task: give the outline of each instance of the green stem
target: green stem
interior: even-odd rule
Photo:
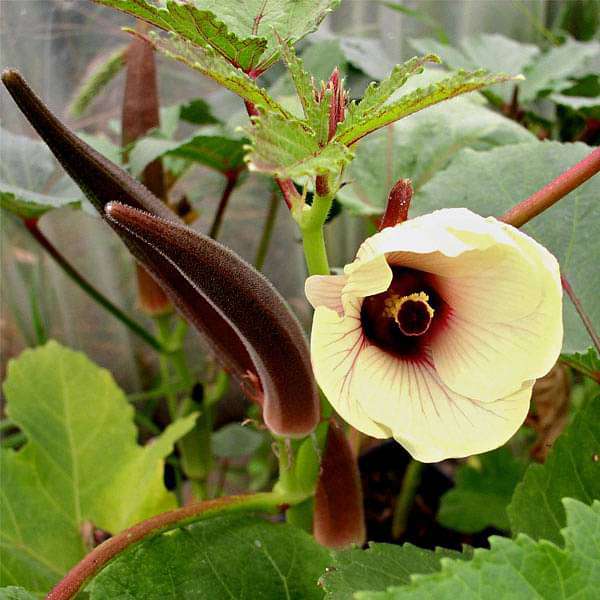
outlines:
[[[392,525],[392,535],[393,539],[399,539],[406,530],[410,510],[414,502],[415,494],[420,483],[423,464],[413,459],[412,458],[405,471],[399,496],[396,501]]]
[[[168,390],[161,385],[157,388],[140,392],[132,393],[127,395],[127,400],[132,403],[163,398],[167,394]],[[183,392],[189,389],[188,387],[183,385],[180,381],[175,382],[171,382],[170,389],[177,393]]]
[[[159,363],[161,382],[161,387],[165,390],[165,394],[169,416],[172,423],[177,417],[177,395],[173,388],[170,371],[170,356],[162,353],[159,357]],[[160,340],[164,347],[169,347],[171,337],[169,325],[170,315],[164,315],[155,318],[159,334]]]
[[[28,219],[23,222],[31,234],[55,261],[64,272],[70,278],[86,293],[95,301],[126,326],[131,331],[146,342],[160,353],[164,353],[165,349],[161,342],[140,325],[129,317],[93,286],[77,271],[46,237],[39,228],[37,219]]]
[[[277,513],[282,505],[289,505],[297,503],[305,499],[293,495],[287,496],[274,493],[262,493],[252,495],[227,497],[189,505],[175,510],[157,515],[121,532],[99,545],[87,555],[55,586],[47,596],[47,600],[69,600],[76,597],[82,587],[110,561],[120,553],[138,542],[155,537],[162,533],[222,514],[236,514],[254,511],[269,513]]]
[[[254,266],[258,271],[262,270],[270,244],[279,205],[279,199],[277,193],[274,191],[271,195],[270,202],[266,219],[254,262]]]

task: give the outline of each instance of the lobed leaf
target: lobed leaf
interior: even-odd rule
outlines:
[[[286,117],[291,115],[263,89],[258,86],[253,79],[231,64],[211,48],[206,48],[195,46],[183,38],[173,35],[169,38],[160,37],[152,34],[149,39],[156,49],[170,58],[179,61],[196,70],[247,101],[266,110],[274,112]]]
[[[559,543],[561,538],[561,530],[565,523],[565,513],[561,500],[566,497],[577,499],[587,503],[600,497],[600,462],[598,458],[600,451],[600,397],[596,397],[581,408],[572,422],[555,443],[543,465],[537,464],[530,465],[521,482],[516,488],[511,502],[507,509],[513,533],[524,533],[536,540],[543,539]]]
[[[354,597],[354,592],[360,590],[385,591],[388,587],[409,584],[412,575],[440,572],[442,558],[453,558],[457,560],[466,560],[471,558],[472,552],[467,548],[463,553],[438,547],[433,551],[420,548],[408,543],[401,545],[370,542],[366,551],[359,548],[333,552],[334,563],[321,579],[321,583],[326,593],[327,600],[347,600]]]
[[[600,530],[600,502],[595,500],[591,506],[569,498],[562,500],[567,516],[567,527],[561,532],[565,542],[563,548],[547,541],[535,542],[525,535],[521,535],[515,540],[494,536],[490,538],[490,550],[476,549],[472,561],[442,559],[442,572],[416,576],[407,585],[389,588],[384,592],[358,592],[353,596],[358,600],[429,600],[433,598],[437,600],[481,600],[497,597],[526,599],[533,598],[553,599],[558,598],[595,598],[600,584],[600,550],[597,540]]]
[[[445,100],[498,83],[517,79],[512,76],[504,74],[490,74],[484,71],[461,71],[449,77],[422,89],[418,89],[402,97],[398,100],[364,113],[359,111],[352,115],[350,113],[345,121],[339,127],[334,140],[346,145],[351,145],[370,133],[384,126]]]
[[[349,122],[358,121],[367,117],[373,111],[381,108],[390,98],[393,94],[403,86],[410,77],[422,73],[425,63],[439,63],[440,59],[434,54],[429,54],[422,57],[414,57],[410,59],[403,64],[396,65],[388,76],[379,83],[371,82],[365,91],[361,100],[357,104],[354,100],[347,108]],[[344,126],[341,127],[343,132]]]
[[[3,81],[20,108],[100,213],[106,217],[137,259],[142,263],[167,292],[173,302],[194,325],[208,337],[220,361],[241,381],[258,382],[262,388],[253,392],[264,398],[264,415],[266,423],[277,433],[284,435],[303,435],[313,430],[319,420],[319,399],[310,364],[308,349],[302,328],[282,298],[264,277],[234,253],[213,240],[179,224],[175,215],[144,187],[119,168],[94,151],[60,123],[35,95],[16,71],[8,71],[3,74]],[[112,204],[110,216],[105,213],[106,203],[116,199],[123,204]]]
[[[341,144],[333,142],[321,147],[314,131],[304,122],[291,118],[283,118],[270,112],[253,119],[253,127],[246,131],[251,141],[246,158],[250,170],[271,174],[280,178],[293,178],[328,173],[338,173],[342,167],[351,161],[353,154],[349,149]]]
[[[93,0],[99,4],[117,9],[133,16],[163,30],[175,33],[197,46],[209,46],[230,63],[246,72],[250,71],[258,65],[260,58],[267,46],[267,41],[263,38],[252,35],[248,37],[239,37],[230,31],[222,21],[218,19],[217,15],[209,10],[202,10],[191,4],[168,0],[163,8],[144,0]]]
[[[193,427],[197,412],[176,422],[145,448],[138,445],[133,408],[107,371],[98,367],[83,355],[51,341],[42,347],[25,351],[9,364],[4,388],[8,414],[26,435],[27,441],[19,451],[1,450],[2,493],[0,501],[1,514],[11,516],[0,521],[1,584],[22,585],[37,593],[44,593],[87,553],[83,529],[96,527],[114,534],[136,522],[176,506],[175,496],[165,489],[163,481],[164,458],[171,453],[174,443]]]

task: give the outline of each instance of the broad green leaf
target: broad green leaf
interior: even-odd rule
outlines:
[[[131,151],[129,157],[129,163],[132,174],[137,177],[149,163],[162,156],[170,156],[202,164],[223,173],[238,171],[244,167],[244,144],[246,140],[238,140],[219,135],[195,135],[180,141],[162,139],[149,136],[138,141]]]
[[[600,54],[600,42],[596,41],[586,42],[580,42],[570,39],[560,46],[552,48],[524,70],[525,81],[520,84],[520,102],[526,102],[530,101],[547,91],[560,91],[571,85],[570,80],[594,72],[595,68],[591,60]]]
[[[230,423],[213,433],[212,440],[213,451],[216,457],[227,459],[246,457],[254,453],[263,444],[265,437],[262,433],[250,427],[242,425],[238,423]]]
[[[172,451],[173,444],[193,427],[196,414],[176,422],[145,447],[138,446],[132,407],[107,371],[96,366],[83,355],[51,342],[42,347],[24,351],[17,359],[10,362],[4,388],[7,400],[7,413],[26,435],[27,443],[19,451],[5,450],[1,452],[2,490],[0,536],[2,542],[0,580],[2,584],[22,585],[36,593],[44,593],[87,553],[81,528],[87,523],[113,533],[155,514],[176,507],[175,497],[165,489],[163,482],[164,457]]]
[[[463,533],[474,533],[490,526],[503,530],[509,530],[510,526],[506,510],[512,496],[515,487],[521,479],[525,465],[514,457],[508,448],[504,447],[473,458],[459,467],[456,473],[454,487],[442,496],[438,516],[439,524]]]
[[[266,91],[258,86],[255,81],[239,69],[232,65],[225,59],[211,48],[204,48],[195,46],[184,39],[173,35],[169,39],[154,35],[149,38],[155,48],[170,58],[177,60],[200,72],[241,97],[245,100],[265,109],[285,116],[289,115]]]
[[[0,588],[0,600],[36,600],[37,596],[28,591],[21,587],[10,586],[8,587]]]
[[[470,550],[462,553],[437,547],[435,551],[422,549],[410,544],[397,545],[377,543],[370,543],[368,549],[364,550],[358,548],[335,552],[333,565],[320,579],[328,600],[346,600],[352,598],[355,591],[362,590],[383,591],[392,586],[410,583],[411,575],[433,573],[441,570],[441,558],[469,559],[471,555]]]
[[[563,144],[556,142],[533,142],[496,148],[487,152],[477,152],[467,149],[462,151],[445,171],[437,173],[416,195],[412,205],[414,211],[420,214],[444,207],[466,207],[480,214],[498,216],[548,183],[589,154],[592,149],[584,144]],[[600,236],[596,235],[600,225],[600,213],[598,206],[600,178],[594,177],[571,193],[551,208],[524,226],[523,230],[548,248],[557,258],[576,295],[596,328],[600,328],[600,303],[597,298],[600,287],[600,271],[597,267],[600,256]],[[564,353],[583,352],[590,347],[590,339],[570,301],[566,296],[564,302],[565,337],[563,347]]]
[[[82,195],[76,185],[65,175],[47,147],[43,142],[24,136],[16,135],[0,127],[2,143],[0,166],[0,206],[24,218],[35,218],[52,209],[67,206],[81,206]]]
[[[465,148],[484,150],[497,146],[535,140],[535,136],[516,123],[487,108],[472,97],[455,99],[412,116],[395,124],[389,128],[375,133],[360,142],[356,149],[356,157],[347,169],[346,178],[351,182],[338,191],[338,199],[353,213],[371,215],[382,214],[385,208],[388,194],[392,186],[399,178],[411,178],[416,192],[437,173],[447,167],[460,151]]]
[[[271,113],[266,113],[253,120],[254,126],[246,131],[252,141],[246,158],[250,170],[266,173],[282,178],[296,178],[329,172],[336,173],[352,159],[353,153],[346,147],[341,144],[333,142],[321,147],[315,134],[305,123],[291,118],[285,119]]]
[[[600,547],[597,540],[600,535],[600,502],[596,501],[590,506],[572,499],[564,499],[563,503],[567,514],[567,527],[561,532],[565,542],[563,548],[546,541],[535,542],[523,534],[515,540],[494,536],[490,538],[491,550],[475,549],[473,560],[465,561],[442,559],[442,572],[426,575],[415,575],[409,585],[391,588],[384,592],[358,592],[354,597],[358,600],[457,600],[486,600],[496,598],[506,598],[528,600],[533,598],[550,600],[572,598],[591,599],[596,598],[600,584]]]
[[[514,77],[503,74],[490,74],[484,71],[459,71],[449,77],[426,87],[422,89],[418,89],[403,96],[399,99],[381,106],[373,101],[387,95],[374,92],[370,95],[371,99],[365,106],[375,106],[370,110],[361,110],[361,101],[353,111],[349,109],[347,118],[338,128],[335,140],[346,145],[351,145],[366,135],[378,129],[435,104],[462,94],[473,91],[498,83],[513,80]]]
[[[141,542],[121,554],[106,566],[86,587],[91,600],[138,598],[146,600],[193,598],[197,600],[266,599],[317,600],[323,597],[323,592],[317,586],[318,579],[330,562],[329,552],[317,544],[310,535],[287,524],[274,524],[253,516],[237,515],[225,515],[204,520]]]
[[[339,42],[340,48],[348,62],[371,78],[380,81],[389,76],[390,72],[396,67],[396,63],[390,58],[382,41],[376,38],[356,37],[340,37]]]
[[[463,39],[458,48],[453,47],[428,38],[414,39],[409,42],[416,51],[423,53],[432,52],[438,54],[450,68],[471,70],[479,68],[483,68],[491,72],[502,72],[515,74],[522,73],[525,67],[535,60],[540,53],[539,49],[536,45],[522,43],[499,34],[480,33]],[[489,89],[495,94],[501,97],[504,102],[510,102],[513,91],[512,86],[497,86]]]
[[[239,37],[229,30],[224,22],[204,3],[204,7],[210,10],[201,10],[191,3],[184,3],[167,0],[164,8],[143,0],[94,0],[100,4],[117,9],[147,22],[152,25],[164,30],[175,33],[197,46],[210,46],[230,63],[246,72],[252,70],[259,62],[261,56],[264,52],[267,44],[266,39],[249,34],[252,30],[248,30],[248,36]],[[227,8],[221,5],[221,10]]]
[[[570,366],[585,374],[600,383],[600,359],[595,349],[590,347],[586,353],[562,354],[561,356],[561,360]]]
[[[557,440],[543,465],[533,464],[529,466],[522,481],[516,488],[511,502],[507,509],[513,533],[524,533],[535,539],[545,539],[558,543],[560,539],[560,532],[565,523],[565,514],[561,502],[561,498],[570,497],[587,503],[600,497],[600,462],[597,458],[600,454],[600,396],[585,404],[576,415],[574,420]]]

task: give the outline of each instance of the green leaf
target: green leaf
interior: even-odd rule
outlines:
[[[142,598],[146,600],[193,598],[197,600],[229,600],[233,598],[318,600],[324,594],[317,586],[318,579],[330,562],[329,552],[303,531],[286,524],[274,524],[253,516],[229,515],[216,517],[142,541],[121,554],[108,564],[87,587],[91,600],[126,598]]]
[[[340,0],[247,0],[243,3],[236,0],[202,0],[202,10],[192,5],[167,0],[165,8],[160,8],[144,0],[94,0],[101,4],[119,9],[164,30],[173,32],[198,46],[210,46],[229,62],[247,72],[252,70],[263,72],[277,60],[279,50],[276,35],[293,43],[315,30],[326,15],[338,6]]]
[[[422,549],[410,544],[397,545],[377,543],[370,543],[367,551],[357,548],[334,553],[333,568],[329,569],[321,580],[327,600],[345,600],[353,597],[353,593],[359,590],[385,591],[390,586],[408,584],[412,574],[424,574],[438,572],[441,568],[441,558],[470,559],[471,551],[462,553],[437,547],[435,551]]]
[[[64,176],[60,167],[45,144],[25,136],[16,135],[0,127],[0,136],[2,140],[2,159],[0,163],[0,206],[23,218],[37,218],[49,210],[65,206],[79,207],[83,195],[69,177]]]
[[[380,109],[389,99],[393,94],[403,86],[410,77],[422,73],[425,64],[429,62],[434,63],[441,62],[436,55],[430,54],[422,57],[414,57],[402,64],[396,65],[388,76],[379,83],[372,82],[366,89],[361,100],[357,103],[354,101],[349,104],[347,108],[347,118],[348,124],[366,118],[374,111]],[[344,123],[341,128],[341,132],[348,126]]]
[[[562,46],[553,47],[524,71],[526,78],[520,85],[520,102],[527,102],[533,100],[547,91],[560,91],[571,85],[570,80],[589,73],[593,73],[595,68],[591,60],[600,54],[600,42],[595,41],[587,42],[579,42],[569,38]]]
[[[600,359],[595,349],[593,348],[589,348],[586,353],[562,354],[560,358],[564,362],[573,368],[585,374],[600,383]]]
[[[450,68],[473,70],[479,68],[483,68],[491,72],[500,72],[517,74],[522,72],[541,52],[536,45],[522,43],[499,34],[480,33],[463,39],[458,48],[446,45],[428,38],[414,39],[410,40],[410,45],[417,51],[423,53],[432,52],[438,54]],[[505,102],[510,102],[513,91],[512,86],[497,86],[489,89]]]
[[[10,586],[8,587],[0,588],[0,600],[36,600],[37,597],[30,592],[21,587]]]
[[[263,444],[265,437],[262,433],[248,426],[243,426],[238,423],[231,423],[221,428],[214,433],[212,437],[213,452],[218,458],[230,459],[246,457],[254,453]]]
[[[247,37],[240,37],[229,31],[225,23],[209,10],[201,10],[192,4],[182,3],[171,0],[167,0],[165,7],[159,7],[145,0],[94,0],[100,4],[114,8],[143,20],[163,30],[175,33],[198,46],[209,46],[230,63],[246,72],[252,70],[258,63],[267,46],[266,40],[254,35]],[[226,7],[221,6],[221,10]]]
[[[567,527],[561,532],[565,542],[563,549],[547,541],[535,542],[525,535],[521,535],[515,540],[494,536],[490,538],[491,550],[475,549],[473,560],[465,561],[442,559],[442,572],[427,575],[415,576],[409,584],[403,587],[394,587],[385,592],[360,592],[354,595],[359,600],[457,600],[485,600],[497,597],[528,600],[534,598],[546,599],[571,598],[596,599],[600,580],[600,548],[597,542],[600,531],[600,502],[595,501],[591,507],[572,499],[564,499],[563,503],[567,514]]]
[[[170,156],[202,164],[225,174],[231,172],[238,171],[244,167],[244,145],[247,140],[239,140],[226,137],[222,135],[194,135],[184,140],[178,141],[156,138],[151,136],[140,139],[130,152],[129,161],[131,171],[134,176],[139,176],[147,165],[159,157]]]
[[[136,443],[137,431],[133,422],[133,409],[108,372],[96,366],[83,355],[51,342],[42,347],[24,351],[19,358],[10,362],[4,388],[7,399],[7,413],[26,435],[28,441],[18,452],[2,450],[2,494],[0,504],[1,513],[6,516],[0,523],[0,537],[2,541],[0,579],[2,584],[22,585],[37,593],[44,593],[84,556],[87,550],[81,531],[85,523],[115,533],[143,519],[176,506],[175,497],[163,487],[163,460],[172,450],[173,444],[194,426],[195,414],[175,422],[160,436],[143,448]]]
[[[222,86],[238,95],[245,100],[265,109],[285,116],[289,116],[288,112],[280,105],[263,89],[258,86],[255,81],[239,69],[232,65],[225,59],[210,48],[197,47],[184,39],[174,35],[168,38],[151,35],[150,40],[155,48],[170,58],[181,62],[215,81]]]
[[[399,178],[411,178],[416,192],[437,173],[447,167],[462,149],[469,148],[484,150],[497,146],[535,140],[535,136],[516,123],[485,107],[477,97],[463,97],[429,109],[397,123],[387,129],[374,133],[358,145],[355,158],[348,168],[346,176],[350,183],[339,190],[337,197],[354,214],[379,215],[383,213],[391,187]]]
[[[480,214],[498,216],[545,185],[589,154],[592,149],[584,144],[563,144],[556,142],[533,142],[496,148],[487,152],[463,150],[446,170],[435,175],[416,195],[412,205],[414,211],[421,214],[444,207],[466,207]],[[596,233],[600,227],[600,213],[597,202],[600,180],[596,177],[576,189],[550,209],[523,226],[523,230],[549,249],[555,255],[584,309],[598,330],[600,323],[600,303],[596,300],[600,287],[600,272],[597,267],[600,256],[600,237]],[[563,347],[564,353],[583,352],[590,347],[590,339],[569,299],[565,297],[564,310],[565,337]]]
[[[267,48],[256,69],[263,72],[276,61],[279,55],[279,45],[277,37],[294,44],[311,32],[315,31],[324,18],[339,5],[340,0],[246,0],[242,3],[238,0],[203,0],[202,5],[207,9],[212,11],[225,22],[230,31],[239,36],[249,36],[254,31],[258,35],[267,40]]]
[[[197,98],[179,106],[180,107],[179,118],[184,121],[198,125],[209,125],[218,124],[221,122],[212,113],[210,105],[202,99]]]
[[[581,408],[576,415],[574,420],[557,440],[543,465],[533,464],[529,466],[521,483],[517,486],[512,500],[507,509],[513,533],[524,533],[535,539],[545,539],[558,543],[560,539],[560,532],[565,523],[565,514],[561,502],[562,498],[568,497],[587,502],[600,498],[600,462],[597,458],[600,454],[600,397],[596,397]]]
[[[271,113],[267,113],[253,119],[254,126],[246,131],[252,141],[246,158],[250,170],[271,174],[280,178],[295,178],[320,174],[328,172],[338,173],[343,166],[351,161],[353,154],[349,149],[341,144],[333,142],[321,147],[315,133],[304,122],[291,118],[285,119]]]
[[[374,107],[369,110],[360,109],[363,102],[358,104],[356,109],[349,109],[347,118],[338,128],[335,140],[346,145],[351,145],[369,133],[430,106],[462,94],[480,89],[497,83],[514,80],[514,77],[503,74],[490,74],[484,71],[476,71],[470,72],[461,70],[449,77],[422,89],[418,89],[403,96],[399,100],[379,106],[379,99],[389,97],[386,92],[382,93],[375,91],[368,95],[370,99],[365,106]]]
[[[521,479],[525,465],[514,457],[509,448],[503,447],[497,450],[474,457],[458,468],[455,477],[455,486],[442,496],[438,516],[439,524],[463,533],[475,533],[487,527],[492,526],[502,530],[509,530],[510,526],[506,510],[512,496],[515,487]]]

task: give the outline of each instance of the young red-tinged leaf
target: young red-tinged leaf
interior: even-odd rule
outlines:
[[[407,220],[408,216],[408,212],[413,194],[412,183],[410,179],[400,179],[393,187],[389,193],[386,208],[384,214],[379,223],[378,230],[380,231],[385,228],[394,226]]]
[[[126,69],[126,78],[122,112],[121,144],[124,149],[151,130],[160,127],[160,120],[156,65],[153,47],[140,37],[134,37],[130,43],[125,55]],[[160,287],[141,265],[136,264],[138,299],[141,309],[147,314],[157,316],[169,311],[171,305],[167,297]],[[161,159],[156,159],[146,166],[141,176],[141,181],[153,194],[164,201],[165,197],[165,188],[163,167]],[[138,25],[138,31],[142,32],[147,28],[141,21]]]
[[[328,431],[327,440],[316,490],[313,532],[318,542],[328,547],[339,548],[357,544],[363,544],[366,537],[361,483],[356,460],[343,430],[337,422],[332,421]]]
[[[301,327],[282,298],[265,278],[231,251],[214,241],[182,225],[174,214],[143,186],[118,167],[97,153],[66,128],[42,103],[16,71],[7,71],[1,76],[13,98],[64,167],[101,214],[106,217],[105,204],[116,199],[122,204],[112,204],[109,221],[133,254],[157,279],[179,309],[209,340],[220,361],[240,380],[260,382],[266,424],[276,433],[283,435],[305,435],[315,427],[319,418],[319,399],[310,364],[308,348]]]

